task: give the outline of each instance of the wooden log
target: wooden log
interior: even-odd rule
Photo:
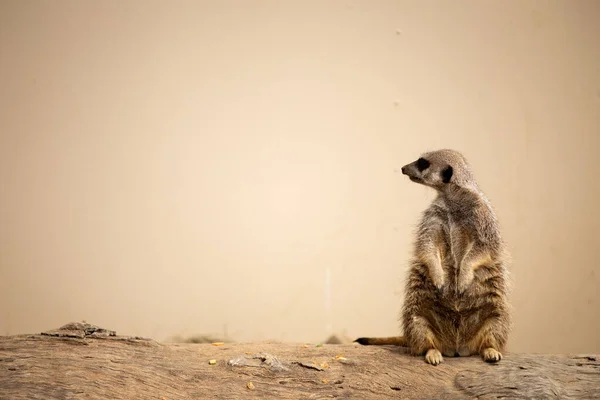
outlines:
[[[207,344],[167,344],[137,337],[118,336],[115,332],[82,323],[74,323],[57,330],[32,335],[0,336],[0,399],[14,400],[23,399],[204,399],[208,398],[227,399],[324,399],[328,398],[353,399],[391,398],[406,399],[555,399],[600,399],[600,362],[597,355],[506,354],[503,360],[495,364],[484,363],[479,357],[447,358],[437,367],[426,364],[422,358],[409,356],[402,348],[328,344],[321,346],[283,343],[228,343],[218,346]],[[212,366],[209,360],[217,360]]]

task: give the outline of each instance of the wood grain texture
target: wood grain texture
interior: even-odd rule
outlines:
[[[120,336],[109,330],[90,329],[90,324],[69,324],[67,328],[41,334],[0,337],[0,399],[168,399],[323,399],[327,398],[350,399],[471,399],[589,399],[600,398],[600,360],[597,355],[563,355],[505,354],[505,358],[497,364],[484,363],[479,357],[459,358],[445,358],[445,362],[436,367],[427,364],[420,358],[410,356],[397,347],[365,347],[357,345],[314,345],[270,343],[239,343],[214,346],[207,344],[164,344],[148,339]],[[211,359],[217,360],[216,365],[208,365]],[[254,389],[247,388],[250,381]]]

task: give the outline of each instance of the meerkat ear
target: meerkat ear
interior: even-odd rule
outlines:
[[[453,168],[450,165],[441,172],[441,175],[443,183],[449,183],[451,178],[453,175]]]

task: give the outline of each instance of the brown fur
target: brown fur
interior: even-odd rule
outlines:
[[[395,344],[408,346],[413,355],[424,355],[427,362],[436,365],[443,361],[443,356],[466,356],[478,354],[486,361],[495,362],[501,359],[511,327],[511,320],[508,299],[508,285],[507,256],[493,209],[475,181],[469,165],[461,154],[452,150],[440,150],[425,154],[418,160],[403,167],[402,172],[415,182],[429,186],[437,190],[438,196],[424,213],[417,230],[413,257],[406,283],[404,304],[401,315],[404,336],[393,338],[358,338],[356,342],[367,345]]]

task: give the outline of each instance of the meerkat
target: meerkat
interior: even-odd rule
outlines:
[[[427,152],[415,161],[402,167],[402,173],[412,181],[436,189],[438,196],[424,212],[416,230],[416,239],[405,288],[405,298],[401,313],[403,336],[378,338],[363,337],[354,341],[364,345],[395,345],[408,347],[412,356],[423,356],[428,364],[439,365],[444,357],[479,355],[487,362],[500,362],[511,328],[511,317],[508,299],[509,285],[507,265],[509,256],[500,234],[498,222],[490,203],[477,184],[469,164],[461,153],[449,149]]]

